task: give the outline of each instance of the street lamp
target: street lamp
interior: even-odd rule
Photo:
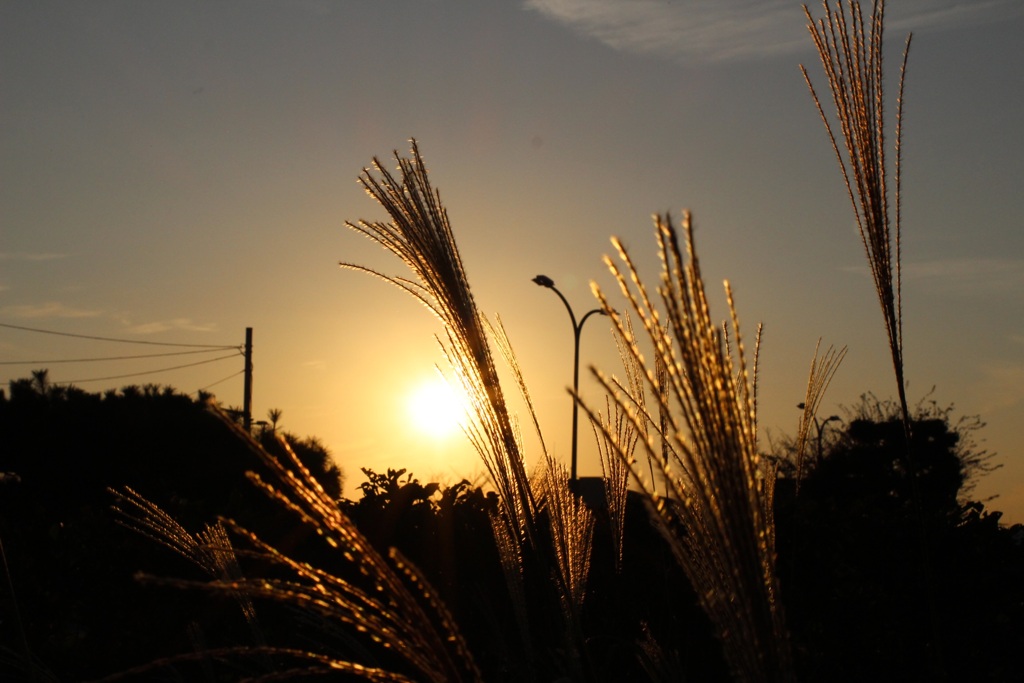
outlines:
[[[824,420],[819,422],[815,414],[812,418],[816,427],[817,435],[817,445],[816,458],[819,465],[823,458],[823,436],[825,429],[831,421],[842,421],[838,415],[833,415]],[[802,402],[796,406],[803,411],[805,408],[805,403]]]
[[[823,458],[823,446],[822,441],[825,428],[830,422],[837,421],[841,421],[840,417],[834,414],[818,424],[817,418],[814,419],[817,427],[817,458],[819,465]]]
[[[577,322],[575,315],[569,303],[563,294],[557,289],[552,279],[544,275],[538,275],[531,280],[538,285],[550,289],[556,293],[564,304],[569,315],[573,327],[574,337],[573,411],[571,455],[571,482],[575,483],[577,479],[577,442],[578,420],[578,403],[576,399],[578,395],[580,338],[583,325],[590,316],[594,314],[607,315],[603,309],[597,308],[589,311]]]

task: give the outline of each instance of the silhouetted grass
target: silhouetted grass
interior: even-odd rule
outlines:
[[[258,660],[271,671],[251,680],[275,680],[334,672],[354,674],[372,681],[457,681],[480,680],[480,673],[447,608],[418,570],[393,549],[387,560],[378,553],[308,471],[283,439],[279,440],[285,460],[271,454],[240,427],[224,418],[277,481],[270,481],[250,472],[252,482],[323,540],[344,570],[334,571],[295,558],[229,519],[193,537],[153,504],[132,491],[120,492],[118,505],[127,525],[194,562],[215,578],[206,582],[153,577],[140,578],[169,585],[229,595],[238,599],[251,624],[256,624],[251,601],[260,598],[297,608],[319,622],[322,636],[329,640],[332,633],[343,634],[340,643],[323,643],[320,651],[265,644],[257,628],[254,645],[206,650],[164,659],[110,678],[144,674],[164,666],[206,659]],[[351,632],[395,658],[389,667],[374,666],[352,659],[346,633]],[[269,572],[266,576],[243,577],[236,560],[237,555],[260,560]],[[232,545],[225,527],[237,541]]]
[[[657,363],[646,359],[636,338],[599,286],[594,285],[595,294],[637,364],[642,367],[649,390],[659,404],[659,411],[637,410],[638,402],[605,374],[595,369],[594,374],[641,433],[657,432],[660,438],[648,438],[641,444],[665,481],[669,496],[665,499],[633,460],[626,444],[616,442],[614,433],[602,428],[622,459],[631,465],[634,479],[657,513],[654,517],[694,587],[701,605],[713,622],[734,675],[741,680],[790,680],[794,674],[774,567],[775,557],[773,512],[774,468],[757,453],[755,378],[748,370],[731,291],[726,283],[736,353],[732,354],[726,333],[712,320],[694,246],[690,215],[685,214],[683,226],[688,259],[684,259],[676,230],[668,217],[656,217],[656,234],[663,266],[655,301],[626,250],[618,240],[612,240],[623,266],[605,258],[631,313],[639,320]],[[592,420],[601,425],[600,417],[583,403]]]
[[[819,357],[820,338],[811,363],[804,401],[801,405],[802,411],[797,433],[795,456],[796,462],[795,485],[798,492],[803,473],[803,464],[807,441],[811,427],[815,423],[817,410],[831,380],[846,354],[846,346],[838,350],[831,346],[825,351],[824,355]]]
[[[422,302],[444,324],[446,337],[439,340],[442,350],[472,403],[472,413],[468,433],[500,495],[506,519],[515,526],[515,537],[529,536],[536,508],[518,438],[509,413],[487,339],[485,321],[476,306],[448,218],[438,193],[430,185],[427,170],[416,144],[413,140],[411,158],[404,158],[395,153],[401,175],[397,179],[374,158],[374,171],[365,168],[359,179],[369,195],[389,213],[392,222],[364,221],[346,224],[352,229],[368,237],[403,261],[416,279],[386,275],[357,264],[341,263],[343,267],[370,273],[401,288]]]
[[[483,461],[500,501],[500,511],[491,520],[527,654],[535,652],[531,644],[536,623],[545,624],[558,617],[556,613],[530,614],[526,604],[541,604],[527,596],[527,563],[542,574],[553,572],[565,627],[565,667],[579,676],[586,667],[586,649],[578,618],[585,591],[593,525],[589,512],[576,501],[545,452],[546,470],[531,477],[527,471],[519,425],[510,414],[488,342],[488,332],[492,333],[510,369],[536,426],[540,432],[527,387],[500,321],[492,327],[477,309],[448,218],[437,191],[432,187],[419,148],[413,140],[409,159],[395,153],[401,175],[394,177],[375,158],[373,172],[366,168],[359,179],[368,192],[388,213],[392,221],[348,223],[349,227],[366,236],[400,258],[416,279],[386,275],[355,264],[342,263],[344,267],[371,273],[403,289],[425,304],[445,326],[439,341],[447,361],[472,405],[465,431]]]
[[[628,479],[639,488],[659,529],[714,627],[733,676],[742,681],[790,681],[795,679],[792,648],[779,593],[774,514],[775,466],[758,451],[757,367],[761,328],[749,363],[730,286],[725,283],[729,322],[721,325],[712,318],[687,212],[679,233],[669,217],[655,217],[656,240],[663,267],[652,292],[623,244],[613,239],[619,260],[605,259],[626,303],[620,312],[596,284],[593,292],[612,323],[626,378],[593,370],[606,393],[603,412],[574,396],[591,419],[601,460],[616,572],[622,569]],[[376,158],[358,179],[391,219],[346,224],[399,258],[410,274],[396,277],[354,263],[341,266],[377,276],[419,299],[444,326],[437,343],[471,405],[466,434],[482,459],[500,504],[489,520],[521,642],[514,677],[533,680],[556,674],[579,680],[598,679],[583,618],[594,554],[595,514],[571,486],[564,468],[548,455],[527,385],[500,319],[491,324],[477,308],[446,211],[414,140],[409,158],[394,154],[399,173],[391,174]],[[202,565],[215,579],[204,587],[245,600],[268,598],[303,609],[334,628],[354,631],[395,656],[396,667],[375,666],[327,652],[272,647],[261,643],[249,650],[296,663],[259,680],[337,671],[374,680],[476,681],[482,675],[451,614],[421,572],[393,548],[385,559],[291,454],[282,462],[254,444],[252,449],[279,480],[273,483],[253,475],[253,482],[318,534],[361,579],[357,581],[291,557],[232,521],[193,538],[129,491],[121,501],[134,510],[134,527]],[[895,161],[891,182],[885,154],[882,42],[884,2],[875,1],[867,32],[859,4],[825,6],[825,18],[815,22],[804,8],[835,104],[842,147],[807,74],[803,71],[840,164],[882,308],[907,434],[911,424],[904,391],[900,260],[900,156],[904,54],[897,103]],[[846,352],[830,348],[812,361],[796,449],[798,483],[808,433],[823,394]],[[540,438],[539,469],[529,474],[519,423],[508,407],[490,346],[492,340],[506,361]],[[651,677],[675,678],[681,668],[670,647],[645,628],[636,648]],[[258,557],[290,578],[246,578],[232,564],[237,553]],[[558,623],[563,637],[547,643],[552,623]],[[894,185],[894,216],[890,216],[889,183]],[[228,544],[224,527],[245,549]]]
[[[909,434],[910,415],[905,392],[902,323],[901,272],[901,173],[903,89],[911,36],[907,37],[900,71],[895,120],[895,160],[891,172],[887,165],[883,54],[884,0],[874,0],[867,31],[860,4],[849,0],[844,11],[842,2],[836,2],[835,12],[823,1],[824,18],[815,21],[805,5],[804,11],[812,38],[822,63],[831,93],[843,145],[842,152],[828,117],[804,67],[800,67],[821,117],[836,155],[862,240],[883,314],[903,418]],[[890,209],[890,172],[894,205],[894,216]]]

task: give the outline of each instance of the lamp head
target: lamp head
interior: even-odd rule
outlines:
[[[548,288],[552,288],[554,285],[554,281],[550,278],[544,275],[538,275],[531,280],[537,285]]]

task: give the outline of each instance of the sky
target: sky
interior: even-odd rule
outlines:
[[[721,282],[731,281],[744,334],[764,324],[759,383],[759,421],[764,444],[795,432],[815,342],[849,348],[818,415],[844,414],[866,391],[887,399],[896,395],[883,323],[838,167],[797,65],[804,63],[820,90],[825,85],[799,3],[775,0],[541,0],[465,3],[448,0],[325,0],[0,2],[0,383],[46,366],[52,379],[93,391],[149,381],[192,393],[204,388],[230,407],[242,403],[242,359],[238,351],[122,343],[96,339],[238,347],[254,328],[254,418],[280,408],[283,429],[321,438],[345,472],[350,493],[363,479],[359,469],[407,468],[423,481],[475,479],[483,468],[461,435],[423,432],[405,406],[438,372],[440,326],[421,305],[385,282],[337,266],[342,260],[405,276],[404,266],[344,224],[387,217],[355,181],[376,155],[390,168],[415,137],[448,211],[477,303],[487,316],[500,316],[517,352],[552,454],[569,459],[573,333],[561,301],[530,281],[537,273],[552,277],[579,315],[595,305],[589,282],[612,288],[601,256],[611,253],[610,236],[620,236],[652,282],[658,273],[651,214],[692,210],[698,250],[715,317],[726,318]],[[907,32],[914,31],[905,98],[903,230],[905,355],[909,398],[954,405],[954,415],[979,415],[988,424],[976,437],[1002,468],[982,479],[972,493],[1011,522],[1024,522],[1024,225],[1024,47],[1024,6],[1016,0],[905,0],[891,3],[887,17],[887,65],[895,70]],[[600,401],[586,367],[619,368],[606,321],[593,316],[582,333],[583,397]],[[581,422],[580,474],[600,473],[590,430]],[[107,361],[63,362],[130,355],[150,357]]]

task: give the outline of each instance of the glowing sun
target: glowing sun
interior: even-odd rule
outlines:
[[[458,393],[443,378],[433,378],[417,386],[409,396],[407,402],[407,410],[412,423],[419,432],[437,438],[449,436],[459,431],[466,418],[466,408]]]

